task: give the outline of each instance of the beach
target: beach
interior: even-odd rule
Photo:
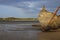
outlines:
[[[36,27],[32,27],[32,24],[38,24],[38,22],[8,22],[10,23],[3,22],[5,23],[0,23],[0,40],[60,40],[60,29],[53,31],[47,32],[43,32],[39,30],[36,30]]]
[[[40,30],[35,30],[34,26],[33,28],[32,25],[33,24],[38,24],[38,22],[32,21],[34,22],[30,21],[25,22],[27,21],[23,21],[21,22],[6,22],[0,23],[0,40],[38,40],[38,32],[39,34]]]
[[[59,30],[48,32],[40,32],[39,34],[39,38],[37,39],[42,40],[60,40],[60,29],[57,29]]]

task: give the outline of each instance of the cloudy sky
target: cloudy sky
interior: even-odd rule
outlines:
[[[59,6],[60,6],[60,0],[0,0],[0,17],[12,17],[25,18],[36,18],[40,11],[43,5],[45,5],[48,11],[53,12],[54,12],[55,8]],[[59,15],[59,12],[58,13]]]

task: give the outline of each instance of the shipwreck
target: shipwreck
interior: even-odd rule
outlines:
[[[58,9],[59,11],[60,6],[56,8],[57,9],[53,12],[48,12],[50,11],[46,10],[45,6],[43,6],[41,11],[40,12],[38,16],[38,20],[40,24],[39,23],[40,27],[40,30],[45,31],[55,30],[59,28],[60,28],[60,15],[57,15]]]

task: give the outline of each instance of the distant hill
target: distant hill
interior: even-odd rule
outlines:
[[[0,18],[0,21],[4,20],[7,21],[37,21],[37,18],[17,18],[13,17],[9,17],[7,18]]]

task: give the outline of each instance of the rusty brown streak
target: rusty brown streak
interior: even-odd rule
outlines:
[[[58,9],[54,10],[56,11],[52,13],[54,13],[47,26],[49,25],[57,13],[60,7],[60,6],[56,8]]]

